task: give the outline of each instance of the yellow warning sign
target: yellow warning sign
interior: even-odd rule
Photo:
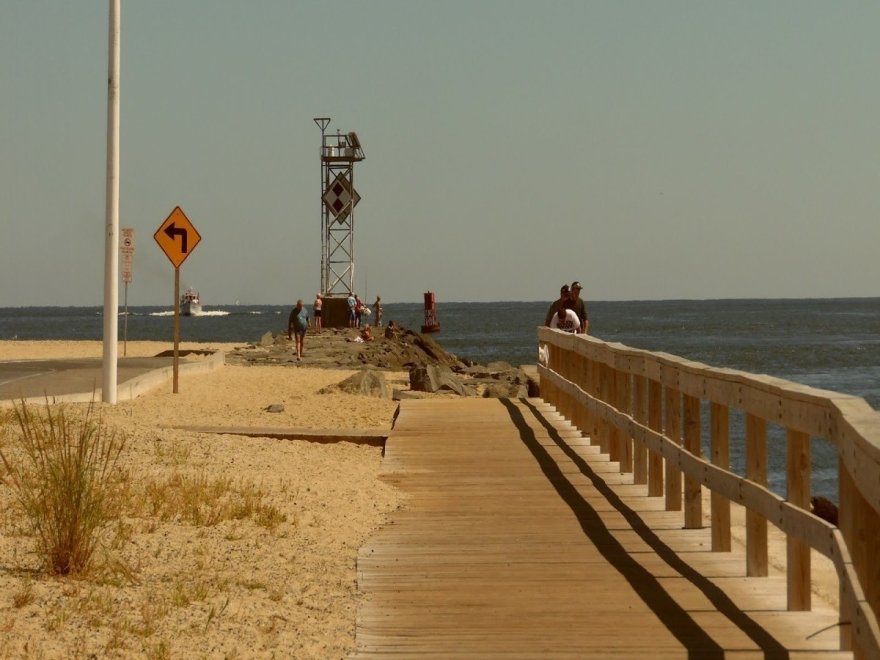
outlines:
[[[179,268],[201,240],[201,236],[178,205],[170,214],[155,233],[154,238],[175,268]]]

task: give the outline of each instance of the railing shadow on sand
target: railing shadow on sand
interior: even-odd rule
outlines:
[[[710,491],[712,551],[720,552],[731,550],[731,501],[745,507],[746,575],[758,577],[768,575],[768,521],[785,533],[788,610],[811,610],[811,548],[829,558],[835,566],[840,586],[840,649],[853,651],[856,658],[880,658],[880,630],[876,616],[880,609],[880,464],[880,414],[860,398],[816,389],[773,377],[714,367],[676,357],[542,327],[538,328],[540,394],[626,472],[632,472],[634,483],[647,485],[648,496],[664,497],[666,510],[683,511],[684,528],[703,527],[702,486]],[[810,509],[811,437],[833,444],[838,456],[839,520],[837,526],[813,514]],[[768,422],[785,429],[786,459],[786,499],[767,488]],[[740,443],[745,455],[745,475],[737,474],[730,469],[730,441]],[[743,432],[731,433],[731,413],[745,416]],[[708,429],[710,457],[702,457],[703,429]],[[702,424],[703,410],[709,410],[709,424]]]

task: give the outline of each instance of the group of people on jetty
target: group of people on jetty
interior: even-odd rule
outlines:
[[[562,284],[559,298],[550,305],[543,325],[573,333],[587,334],[589,327],[589,320],[584,300],[580,297],[582,285],[576,280],[570,284]]]
[[[382,327],[383,308],[381,302],[381,297],[377,295],[372,311],[367,308],[357,294],[352,292],[348,296],[346,301],[348,312],[348,328],[361,329],[354,341],[366,342],[374,340],[370,324],[363,322],[363,317],[375,314],[375,323],[377,327]],[[305,336],[309,328],[312,328],[312,320],[309,316],[302,299],[298,299],[289,316],[287,333],[289,341],[295,340],[295,351],[298,361],[302,360]],[[318,292],[312,306],[315,330],[319,332],[323,330],[323,296]],[[386,330],[386,336],[392,335],[396,329],[392,320]]]
[[[348,324],[350,328],[358,328],[362,327],[362,317],[368,315],[372,312],[365,306],[363,302],[356,293],[350,293],[347,299],[348,315]],[[381,298],[377,295],[373,310],[376,315],[376,323],[377,327],[381,327],[382,311]]]
[[[580,282],[576,280],[569,284],[563,284],[560,290],[559,298],[550,305],[546,315],[544,325],[569,332],[585,334],[589,331],[589,321],[585,302],[580,296],[582,289]],[[346,299],[348,314],[348,328],[360,329],[360,333],[351,341],[368,342],[374,339],[371,324],[362,322],[364,317],[375,313],[375,327],[382,327],[383,308],[381,302],[381,297],[377,295],[372,311],[368,309],[358,295],[352,292]],[[298,362],[302,360],[305,336],[312,323],[302,299],[298,299],[288,318],[288,339],[295,342],[295,350]],[[323,329],[323,297],[319,292],[313,303],[314,328],[319,332]],[[394,335],[395,327],[392,320],[385,332],[386,337]]]

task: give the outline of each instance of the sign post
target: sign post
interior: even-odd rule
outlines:
[[[179,272],[180,266],[199,243],[202,238],[179,206],[177,206],[160,226],[153,237],[174,266],[174,286],[173,359],[173,393],[178,393],[179,353],[179,339],[180,295]]]
[[[123,257],[122,262],[123,266],[122,270],[122,274],[124,285],[124,350],[123,355],[127,356],[128,304],[128,286],[132,281],[132,262],[134,251],[134,228],[121,228],[122,244],[120,248]]]

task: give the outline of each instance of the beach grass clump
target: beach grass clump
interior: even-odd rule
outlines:
[[[53,408],[47,401],[44,408],[26,405],[23,401],[14,406],[15,431],[0,449],[0,460],[6,473],[4,480],[10,484],[31,533],[37,538],[39,556],[49,572],[60,575],[79,574],[89,571],[103,529],[118,514],[119,459],[126,442],[125,436],[106,429],[92,401],[82,415],[72,413],[63,406]]]
[[[175,472],[162,479],[152,480],[146,483],[144,502],[147,507],[149,516],[165,521],[185,522],[198,527],[211,527],[225,521],[253,520],[258,525],[271,530],[287,520],[286,515],[275,505],[265,502],[265,492],[251,481],[238,480],[225,476],[211,477],[205,474]]]
[[[15,609],[20,609],[29,605],[34,601],[34,595],[33,586],[30,581],[26,581],[23,586],[12,595],[12,604]]]

